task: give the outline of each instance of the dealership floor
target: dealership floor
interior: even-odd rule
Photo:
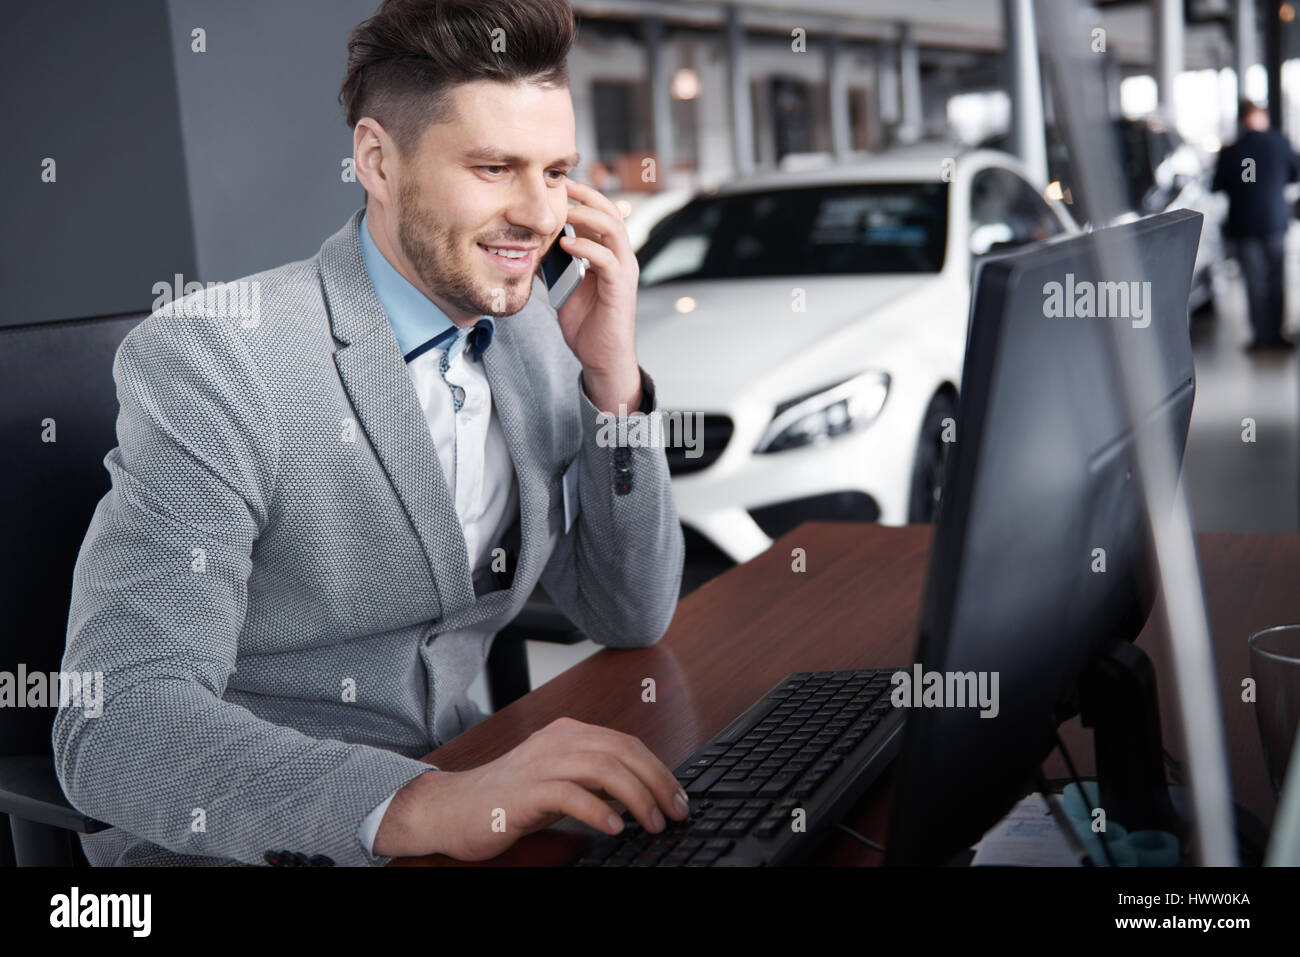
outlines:
[[[1184,465],[1184,484],[1196,530],[1277,533],[1296,533],[1300,528],[1300,351],[1246,353],[1244,346],[1251,339],[1243,289],[1230,262],[1216,285],[1216,306],[1210,315],[1198,315],[1192,327],[1197,390]],[[1287,272],[1288,318],[1283,334],[1294,340],[1300,337],[1300,234],[1294,228],[1288,238]],[[1254,421],[1254,442],[1243,440],[1249,436],[1247,418]]]

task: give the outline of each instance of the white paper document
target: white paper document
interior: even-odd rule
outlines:
[[[974,846],[975,854],[970,866],[1081,866],[1065,837],[1061,833],[1040,794],[1036,793],[1023,799]]]

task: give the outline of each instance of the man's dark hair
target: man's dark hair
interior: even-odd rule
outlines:
[[[384,0],[375,14],[354,29],[348,39],[348,68],[338,97],[350,128],[367,115],[378,121],[394,140],[403,156],[412,154],[427,126],[450,119],[449,92],[457,85],[475,81],[527,82],[550,88],[568,86],[567,55],[576,37],[576,26],[569,0]]]
[[[1266,112],[1264,107],[1249,98],[1240,98],[1238,104],[1238,118],[1240,122],[1245,122],[1253,112]]]

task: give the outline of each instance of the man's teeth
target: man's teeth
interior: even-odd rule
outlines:
[[[504,257],[513,259],[524,258],[530,253],[526,250],[514,250],[489,247],[485,247],[490,252]]]

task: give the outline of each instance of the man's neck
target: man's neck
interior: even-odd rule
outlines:
[[[401,255],[396,244],[389,241],[386,218],[382,210],[376,213],[376,205],[368,202],[362,227],[369,230],[371,237],[379,251],[393,268],[440,309],[459,328],[472,328],[478,320],[478,315],[468,316],[447,303],[421,280],[405,257]]]

